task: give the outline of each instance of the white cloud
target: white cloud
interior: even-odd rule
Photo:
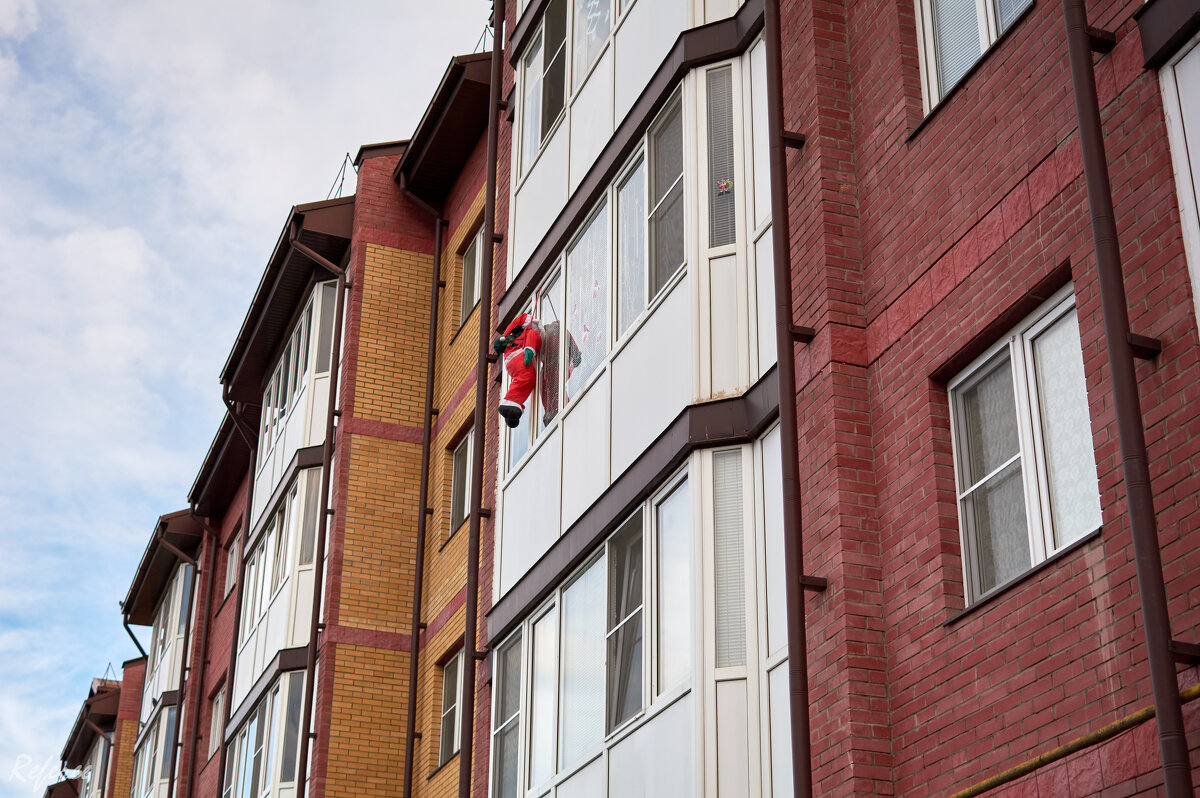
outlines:
[[[0,671],[0,797],[40,796],[45,782],[8,779],[19,754],[30,758],[26,773],[58,754],[91,677],[135,653],[116,612],[157,515],[180,508],[222,412],[216,378],[291,205],[324,198],[344,156],[362,144],[409,136],[452,55],[471,51],[491,11],[487,0],[326,3],[271,0],[165,3],[154,0],[0,0],[0,285],[0,392],[5,398],[0,434],[7,451],[0,468]]]

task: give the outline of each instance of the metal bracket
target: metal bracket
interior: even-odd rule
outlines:
[[[804,589],[816,592],[824,592],[828,587],[828,581],[826,578],[805,574],[800,575],[800,583]]]
[[[802,149],[806,142],[806,136],[798,132],[785,130],[781,132],[781,140],[785,147],[796,149]]]
[[[1200,665],[1200,644],[1183,642],[1184,641],[1171,640],[1169,644],[1169,649],[1177,662],[1184,663],[1190,665]]]
[[[422,733],[419,731],[414,731],[412,735],[413,740],[418,740],[422,739]]]
[[[440,414],[440,410],[436,408],[431,408],[430,412],[432,416],[437,416]]]
[[[502,243],[504,239],[504,234],[496,232],[492,236],[493,241],[496,245]]]
[[[485,360],[490,363],[494,364],[498,362],[498,355],[494,353],[489,353],[485,355]]]
[[[434,512],[433,508],[429,507],[428,506],[425,510],[425,514],[428,516],[433,516]]]
[[[1096,53],[1107,54],[1113,50],[1116,44],[1116,37],[1115,32],[1101,29],[1092,26],[1088,26],[1087,31],[1090,47]]]
[[[426,631],[428,628],[428,624],[425,622],[420,622],[419,621],[418,626],[419,631]]]
[[[794,340],[799,343],[808,343],[812,341],[815,336],[815,332],[814,328],[792,324],[793,325],[789,325],[790,332]]]
[[[476,661],[485,661],[488,656],[488,652],[485,650],[481,651],[475,651],[473,656]]]
[[[492,512],[490,508],[480,508],[479,513],[480,517],[485,518],[492,518]]]
[[[1127,333],[1127,341],[1131,349],[1134,356],[1141,359],[1151,360],[1158,356],[1162,350],[1162,345],[1161,340],[1153,337],[1141,335],[1133,333]]]
[[[439,289],[443,289],[445,288],[447,284],[445,280],[439,280],[437,284],[437,285]]]

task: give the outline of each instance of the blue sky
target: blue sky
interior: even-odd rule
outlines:
[[[362,144],[410,136],[451,55],[473,51],[491,11],[488,0],[385,0],[338,3],[250,0],[179,3],[150,0],[0,0],[0,397],[0,444],[0,644],[0,798],[38,796],[57,775],[57,758],[92,677],[138,653],[121,628],[118,608],[158,514],[181,508],[222,413],[217,375],[291,205],[326,198],[344,155]]]

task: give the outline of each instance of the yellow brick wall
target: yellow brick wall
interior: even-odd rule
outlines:
[[[402,791],[405,719],[408,666],[406,653],[341,643],[338,649],[334,679],[325,794],[329,798],[361,798],[365,796],[400,796]]]
[[[119,739],[119,747],[114,764],[114,778],[112,795],[116,798],[123,798],[129,795],[132,787],[132,777],[134,753],[134,744],[136,740],[138,731],[138,722],[135,718],[119,721],[118,735]]]

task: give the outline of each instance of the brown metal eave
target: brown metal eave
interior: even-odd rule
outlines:
[[[47,787],[42,798],[78,798],[81,794],[81,779],[77,778],[65,779]]]
[[[1143,49],[1144,65],[1147,69],[1157,69],[1170,60],[1175,53],[1200,30],[1200,0],[1149,0],[1134,13],[1138,26]]]
[[[325,274],[325,270],[292,244],[297,241],[321,257],[336,264],[341,262],[349,249],[353,226],[355,196],[294,206],[282,231],[220,377],[227,399],[255,404],[260,403],[263,384],[310,284]]]
[[[82,765],[97,734],[93,725],[102,728],[111,728],[116,719],[120,698],[120,687],[118,682],[110,682],[85,700],[68,737],[60,758],[66,767],[74,769]]]
[[[135,625],[152,625],[155,610],[176,566],[182,561],[177,551],[194,558],[203,537],[203,528],[191,515],[190,508],[161,516],[156,525],[122,606],[123,614],[128,622]]]
[[[437,206],[443,202],[487,126],[487,108],[490,82],[489,67],[490,52],[453,57],[406,150],[399,160],[393,173],[394,178],[427,204]]]
[[[519,270],[498,301],[497,330],[502,329],[530,300],[536,287],[557,263],[557,258],[579,226],[590,213],[639,144],[657,114],[672,96],[686,73],[695,68],[740,54],[749,47],[763,27],[763,0],[747,0],[734,16],[682,32],[665,58],[533,252],[524,262],[512,264]]]
[[[238,430],[231,413],[227,411],[210,446],[188,496],[192,514],[214,518],[223,517],[250,467],[250,448]],[[251,419],[256,425],[258,419]]]

